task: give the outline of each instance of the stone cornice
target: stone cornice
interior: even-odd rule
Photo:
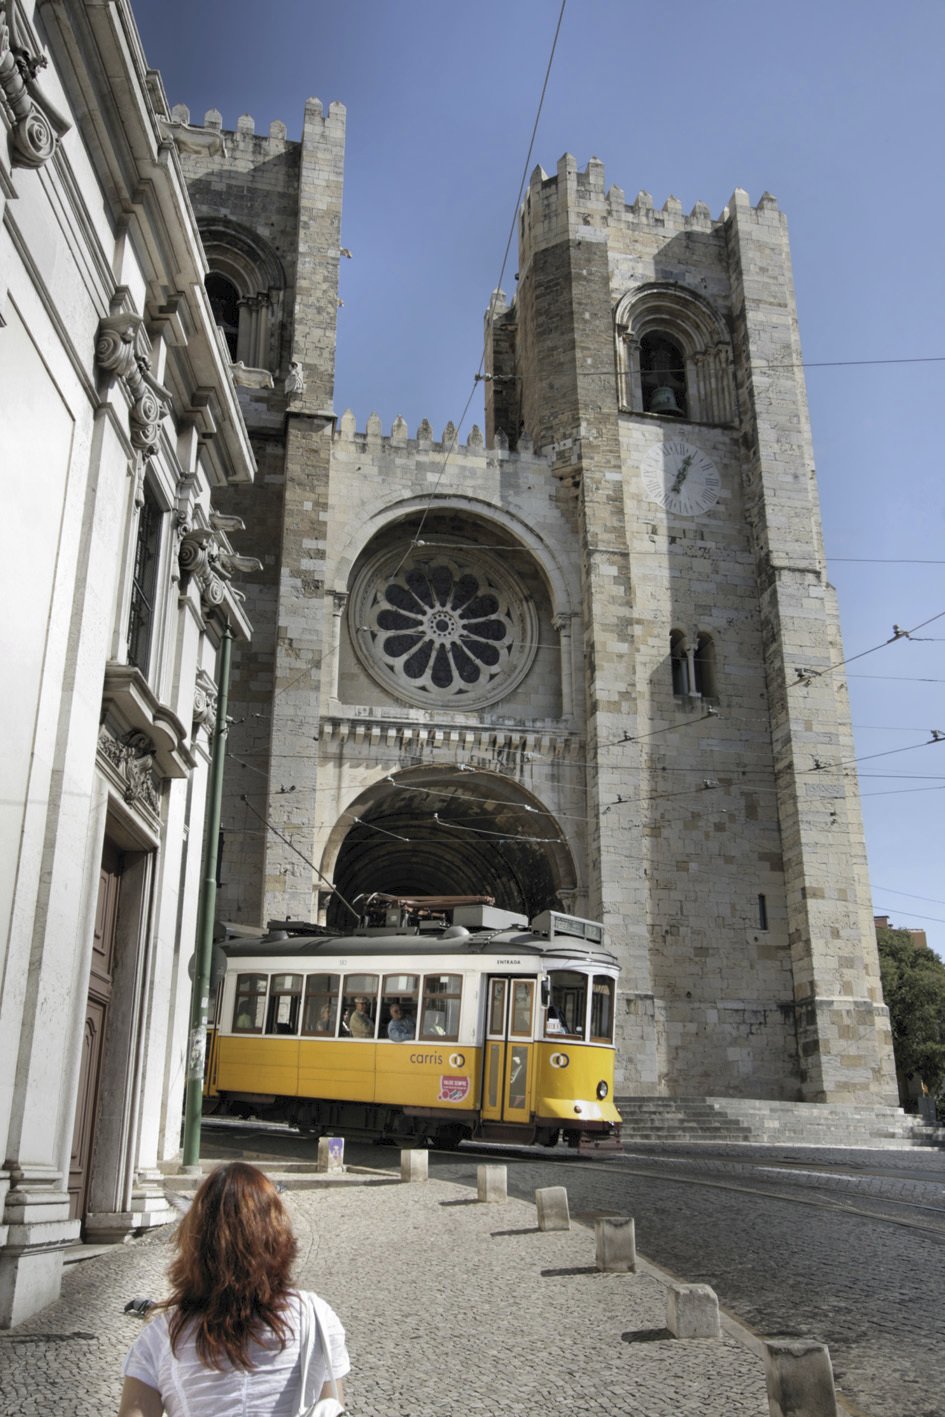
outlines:
[[[160,703],[141,671],[130,665],[110,662],[106,667],[103,691],[103,722],[107,717],[113,721],[120,738],[129,734],[142,736],[146,743],[136,740],[133,751],[141,758],[147,754],[147,744],[151,744],[153,767],[159,778],[183,778],[189,775],[196,761],[188,744],[188,731],[172,709]]]

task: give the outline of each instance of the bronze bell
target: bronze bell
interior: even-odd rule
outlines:
[[[679,406],[675,392],[670,386],[659,386],[653,392],[650,400],[649,411],[658,414],[680,415],[682,411]]]

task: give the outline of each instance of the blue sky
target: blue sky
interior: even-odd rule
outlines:
[[[945,362],[878,363],[945,357],[941,93],[945,11],[941,0],[796,0],[778,7],[751,0],[679,0],[672,6],[617,0],[568,0],[532,162],[552,172],[562,152],[604,161],[607,185],[651,192],[658,206],[673,193],[687,210],[702,199],[716,216],[739,185],[756,201],[769,189],[789,218],[804,357],[807,375],[830,574],[839,592],[846,653],[854,656],[945,611],[945,460],[940,426]],[[263,134],[276,117],[298,138],[306,96],[345,103],[348,113],[343,241],[354,257],[343,263],[335,407],[353,407],[360,427],[375,409],[387,428],[399,412],[413,431],[424,416],[438,432],[464,408],[481,355],[482,314],[499,276],[560,0],[269,0],[139,0],[134,6],[149,63],[162,71],[170,103],[188,103],[195,123],[216,106],[230,129],[245,111]],[[876,912],[928,931],[930,943],[945,956],[945,881],[942,870],[945,744],[919,747],[945,725],[945,615],[850,665],[849,679]],[[478,394],[466,424],[483,419]],[[514,289],[515,249],[503,285]]]

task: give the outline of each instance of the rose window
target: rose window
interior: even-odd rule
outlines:
[[[455,700],[462,707],[491,702],[508,692],[524,675],[534,655],[533,610],[500,567],[483,557],[473,565],[444,556],[426,559],[412,558],[401,565],[402,555],[387,554],[362,572],[351,607],[356,617],[355,642],[369,669],[395,685],[397,694],[415,703]]]

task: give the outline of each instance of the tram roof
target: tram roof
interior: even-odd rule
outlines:
[[[577,941],[544,941],[535,937],[534,933],[505,930],[470,933],[465,937],[408,930],[394,931],[379,930],[340,935],[288,935],[281,937],[232,938],[221,943],[220,947],[229,959],[251,958],[296,959],[344,956],[348,958],[375,956],[426,957],[447,955],[457,957],[499,956],[514,951],[517,955],[565,962],[569,960],[612,967],[616,965],[616,957],[607,951],[588,948]]]

